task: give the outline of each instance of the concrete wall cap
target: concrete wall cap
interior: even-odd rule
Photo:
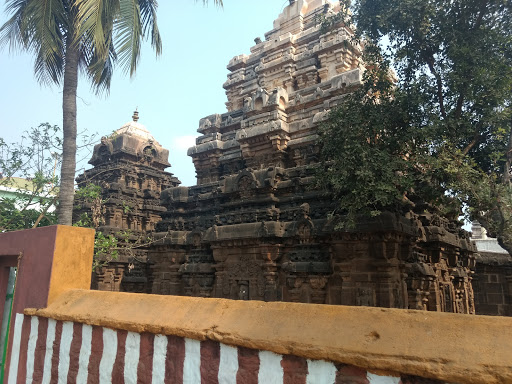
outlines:
[[[370,370],[380,370],[460,383],[499,383],[512,382],[512,360],[509,355],[512,350],[512,318],[467,315],[410,310],[305,304],[278,302],[241,301],[80,290],[73,290],[62,294],[47,309],[25,310],[26,314],[138,332],[172,335],[200,340],[209,339],[227,344],[320,360],[324,360],[353,365]]]

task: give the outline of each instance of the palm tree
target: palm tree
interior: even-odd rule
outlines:
[[[71,225],[74,196],[74,181],[76,165],[77,110],[75,105],[79,71],[85,74],[91,81],[97,92],[108,92],[115,65],[119,64],[132,75],[135,73],[140,54],[141,42],[150,36],[152,46],[158,56],[161,52],[162,45],[156,18],[157,0],[6,0],[7,10],[12,16],[0,29],[0,45],[9,44],[11,50],[24,50],[32,52],[35,56],[34,72],[38,81],[44,84],[54,83],[63,87],[63,146],[59,200],[59,224]],[[214,0],[216,5],[222,6],[222,0]]]

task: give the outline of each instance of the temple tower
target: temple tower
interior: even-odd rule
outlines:
[[[75,213],[75,222],[87,215],[95,228],[105,234],[113,234],[127,243],[147,241],[145,235],[155,229],[155,224],[161,220],[160,214],[166,210],[160,203],[161,192],[168,188],[177,186],[181,183],[173,174],[165,171],[171,165],[168,161],[169,151],[161,146],[139,120],[139,113],[135,111],[130,121],[110,135],[102,138],[101,143],[96,145],[89,163],[95,167],[86,171],[76,179],[81,189],[91,185],[101,186],[101,194],[98,200],[92,201],[84,198],[76,202]],[[141,248],[127,247],[117,259],[98,269],[95,282],[98,288],[104,290],[120,290],[121,280],[125,286],[123,290],[146,291],[148,280],[146,270],[147,249]]]
[[[309,164],[316,161],[316,127],[327,115],[331,107],[339,103],[344,94],[360,84],[363,71],[361,64],[361,47],[350,40],[353,32],[349,25],[339,25],[328,33],[322,34],[320,30],[320,18],[334,16],[339,10],[338,2],[322,0],[309,1],[300,0],[291,3],[274,22],[274,28],[265,34],[265,40],[255,39],[255,44],[250,50],[250,55],[239,55],[231,59],[227,67],[230,72],[224,86],[228,100],[226,104],[228,112],[221,115],[211,115],[200,120],[198,131],[201,135],[197,139],[197,145],[188,151],[195,165],[198,185],[219,181],[223,177],[236,174],[243,169],[261,169],[271,167],[287,168]]]
[[[230,60],[228,78],[224,85],[227,97],[227,112],[208,116],[200,120],[196,145],[188,150],[197,172],[197,186],[170,188],[162,193],[162,202],[167,209],[156,229],[165,240],[150,250],[153,274],[152,293],[219,297],[249,300],[279,300],[300,302],[375,306],[469,313],[475,313],[471,282],[474,247],[456,222],[441,217],[433,211],[423,210],[402,215],[387,213],[373,219],[361,220],[355,230],[343,232],[337,229],[331,215],[336,206],[327,192],[315,188],[315,170],[318,165],[318,128],[331,109],[343,101],[343,97],[361,84],[364,68],[361,61],[362,47],[352,40],[353,29],[339,20],[327,31],[322,30],[320,21],[335,16],[340,10],[339,2],[325,0],[289,1],[263,40],[257,37],[249,55],[239,55]]]

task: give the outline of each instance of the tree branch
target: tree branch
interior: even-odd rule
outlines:
[[[429,69],[432,74],[436,79],[437,89],[437,96],[440,107],[440,111],[443,118],[446,119],[447,116],[446,113],[444,105],[443,86],[442,80],[441,77],[434,67],[434,59],[432,55],[427,58],[427,62]]]
[[[511,186],[511,177],[510,173],[512,166],[512,116],[511,114],[510,126],[511,130],[509,134],[508,147],[507,145],[506,160],[504,165],[503,174],[503,183],[508,185]]]
[[[42,219],[45,217],[48,210],[50,206],[54,205],[58,198],[58,195],[52,199],[52,200],[44,209],[40,214],[37,219],[32,228],[37,228],[37,227]]]
[[[462,113],[462,108],[464,100],[464,95],[461,93],[458,98],[457,101],[455,112],[455,118],[458,119],[461,117]]]
[[[479,9],[479,13],[475,22],[475,25],[473,26],[473,30],[477,30],[481,25],[483,18],[484,14],[486,13],[487,7],[487,1],[483,0],[485,1],[481,1],[480,7]]]
[[[481,137],[477,131],[472,141],[465,147],[463,151],[462,150],[463,155],[467,155],[472,148],[480,141]]]

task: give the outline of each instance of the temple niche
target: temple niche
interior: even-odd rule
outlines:
[[[434,208],[417,205],[416,210],[401,214],[387,213],[361,221],[353,231],[338,231],[331,215],[335,205],[328,192],[315,188],[315,170],[318,165],[318,127],[333,107],[343,102],[343,97],[361,84],[364,70],[361,60],[362,48],[350,39],[353,34],[351,27],[340,23],[326,33],[321,33],[317,20],[319,15],[332,16],[339,10],[339,2],[324,0],[290,1],[263,40],[257,37],[249,55],[239,55],[229,61],[227,81],[223,84],[227,97],[227,112],[200,118],[196,145],[187,151],[196,168],[197,186],[181,187],[178,180],[165,171],[168,153],[145,131],[124,127],[96,147],[91,162],[95,167],[82,176],[101,185],[107,200],[102,230],[125,228],[135,231],[150,232],[158,241],[145,248],[137,270],[144,285],[122,284],[129,276],[123,260],[112,264],[96,276],[98,289],[141,290],[156,294],[227,298],[237,300],[255,300],[390,307],[462,313],[475,313],[472,284],[475,248],[455,218],[441,217]],[[121,209],[124,201],[134,207],[128,214]],[[119,283],[106,283],[105,273],[118,279]]]

